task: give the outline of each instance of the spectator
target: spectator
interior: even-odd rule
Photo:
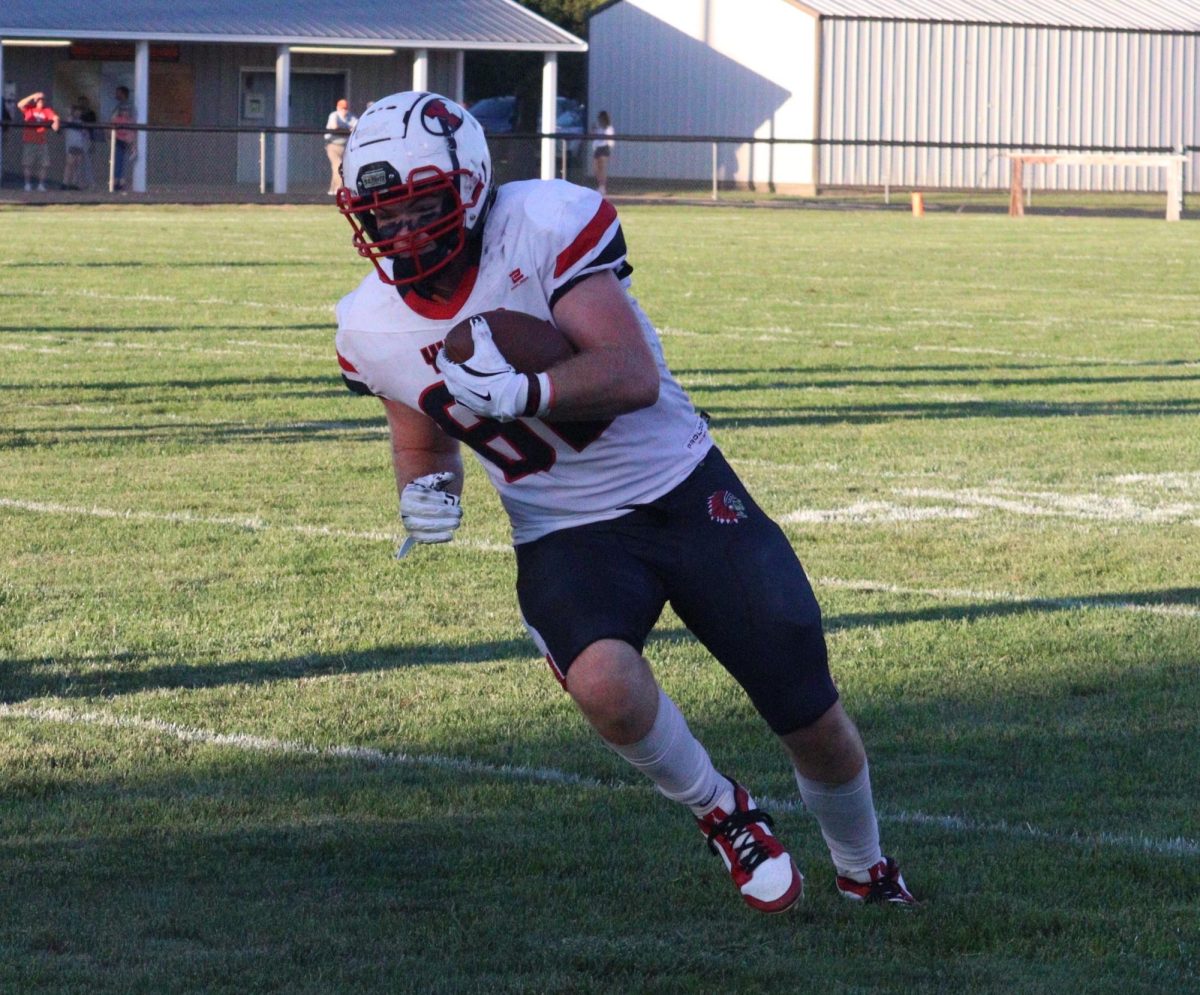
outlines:
[[[348,136],[357,123],[357,117],[350,113],[348,101],[345,97],[337,101],[335,110],[329,114],[326,125],[325,147],[331,170],[328,194],[333,196],[342,185],[341,167]]]
[[[70,108],[65,129],[65,155],[62,184],[64,189],[80,190],[87,187],[84,181],[85,163],[90,148],[89,135],[82,123],[81,108],[76,104]]]
[[[605,137],[593,140],[593,168],[598,192],[602,195],[606,194],[609,163],[614,142],[612,138],[615,132],[611,122],[611,118],[606,110],[601,110],[598,114],[594,131]]]
[[[0,103],[0,135],[3,135],[3,125],[15,123],[22,116],[16,105],[15,84],[10,81],[5,83],[3,87],[3,99]]]
[[[46,191],[45,181],[49,170],[50,158],[46,132],[48,123],[51,130],[58,132],[60,125],[60,119],[56,112],[46,104],[44,93],[39,91],[22,98],[16,105],[22,112],[27,126],[24,131],[22,162],[25,192],[32,190],[32,178],[36,169],[38,180],[38,191]]]
[[[130,95],[128,88],[122,85],[117,87],[115,93],[117,105],[110,117],[110,123],[117,126],[114,130],[115,142],[113,166],[113,191],[125,190],[125,170],[136,154],[133,145],[136,133],[126,126],[135,122],[132,104],[129,99]]]
[[[77,104],[80,109],[80,120],[85,127],[86,141],[86,147],[83,160],[82,185],[84,189],[89,189],[95,185],[94,157],[93,153],[97,138],[97,115],[86,96],[80,95],[77,100]]]

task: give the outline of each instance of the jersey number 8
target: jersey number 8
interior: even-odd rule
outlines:
[[[420,408],[449,435],[467,445],[483,458],[497,466],[510,484],[530,474],[548,471],[556,462],[557,452],[551,444],[535,433],[521,420],[502,422],[468,413],[473,421],[465,423],[455,416],[452,410],[464,411],[440,380],[427,389],[420,397]],[[612,420],[554,423],[543,423],[579,453],[602,435]]]

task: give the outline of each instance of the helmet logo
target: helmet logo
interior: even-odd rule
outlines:
[[[463,117],[451,111],[441,99],[434,99],[425,103],[421,111],[421,122],[426,131],[433,135],[448,136],[456,132],[463,124]]]
[[[748,517],[743,502],[728,490],[715,492],[708,498],[707,506],[710,519],[719,524],[735,524]]]

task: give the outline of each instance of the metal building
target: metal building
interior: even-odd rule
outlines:
[[[723,182],[798,188],[898,185],[950,188],[998,188],[1009,183],[1004,146],[1179,150],[1200,142],[1200,0],[810,0],[614,0],[591,16],[589,106],[610,109],[618,133],[823,139],[813,146],[722,145],[717,169]],[[703,179],[711,169],[707,147],[622,144],[612,167],[623,175]],[[1043,189],[1163,190],[1165,179],[1156,168],[1036,166],[1032,181]],[[985,144],[983,149],[922,147],[918,143]],[[1195,168],[1188,168],[1188,189],[1200,190]]]
[[[410,0],[385,5],[373,0],[207,0],[203,4],[166,3],[161,0],[54,0],[0,0],[0,72],[7,102],[39,89],[63,109],[78,96],[86,96],[104,121],[112,113],[114,86],[125,85],[132,93],[137,123],[190,126],[227,125],[284,127],[321,125],[338,96],[348,96],[357,111],[367,100],[401,89],[436,89],[462,100],[465,51],[522,51],[543,53],[542,130],[556,131],[557,53],[586,51],[586,43],[512,0]],[[319,183],[326,176],[317,155],[290,156],[288,135],[273,141],[274,191],[287,192],[289,179],[303,182],[314,169]],[[212,158],[214,171],[228,170],[230,182],[246,182],[256,174],[254,137],[250,136]],[[145,190],[146,133],[141,131],[133,178],[134,190]],[[542,141],[541,174],[554,174],[554,142]]]

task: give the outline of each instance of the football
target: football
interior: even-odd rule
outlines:
[[[539,373],[570,357],[575,351],[571,344],[553,323],[523,312],[501,309],[484,312],[480,315],[487,320],[496,347],[514,368],[520,373]],[[443,341],[446,355],[452,362],[463,363],[471,358],[474,348],[469,319],[465,319],[454,326]]]

